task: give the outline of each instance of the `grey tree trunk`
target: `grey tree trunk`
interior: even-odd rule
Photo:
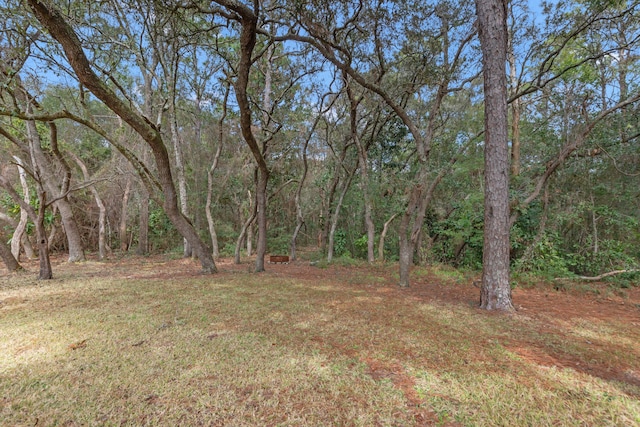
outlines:
[[[119,231],[120,247],[121,251],[126,252],[129,247],[129,242],[127,230],[127,222],[128,200],[129,200],[132,182],[131,177],[127,176],[127,179],[123,193],[121,205],[121,211],[119,227]]]
[[[507,0],[476,0],[479,34],[483,58],[484,91],[485,103],[485,181],[483,271],[480,307],[487,310],[513,311],[509,272],[509,165],[507,87],[505,68],[507,60]]]
[[[97,190],[94,185],[91,185],[91,191],[95,201],[99,209],[99,221],[98,240],[99,252],[98,256],[99,260],[104,260],[106,257],[107,247],[105,239],[106,229],[106,208]],[[86,166],[79,157],[72,153],[70,153],[73,159],[78,165],[82,171],[85,182],[89,182],[91,179]]]
[[[21,245],[24,237],[28,221],[28,214],[22,207],[20,210],[20,219],[14,230],[14,231],[11,243],[11,252],[14,258],[19,262]],[[23,193],[23,200],[28,203],[30,202],[30,193],[28,184],[26,178],[26,173],[23,166],[23,160],[14,155],[14,160],[16,161]],[[25,249],[25,253],[28,246],[23,245]],[[33,255],[32,253],[31,257],[27,256],[32,259]]]
[[[148,192],[144,186],[141,186],[140,191],[140,195],[138,241],[138,245],[136,251],[136,255],[146,255],[149,251],[149,240],[148,236],[149,228],[149,211],[150,197]]]
[[[8,271],[12,272],[21,270],[23,269],[16,258],[13,255],[10,248],[4,243],[4,237],[1,233],[0,237],[3,241],[0,241],[0,257],[5,265]]]
[[[369,263],[373,263],[375,259],[374,251],[375,227],[372,217],[372,211],[373,211],[371,198],[369,190],[369,184],[367,151],[360,138],[358,131],[357,109],[359,103],[356,99],[348,82],[348,77],[344,76],[347,83],[347,91],[350,102],[350,123],[351,137],[357,147],[358,159],[360,174],[360,188],[363,196],[364,208],[364,217],[367,236],[367,259]]]
[[[327,258],[327,262],[331,263],[333,258],[334,252],[334,241],[335,233],[337,229],[337,225],[339,218],[344,198],[349,189],[352,179],[357,169],[357,166],[352,169],[348,175],[345,181],[341,192],[338,198],[333,214],[331,218],[330,229],[328,239]]]
[[[28,214],[35,226],[39,252],[39,264],[40,268],[38,278],[44,280],[52,279],[53,275],[49,255],[48,240],[44,224],[44,217],[47,206],[46,198],[46,194],[40,183],[39,186],[38,196],[39,202],[39,207],[37,213],[29,203],[25,202],[6,179],[4,176],[0,175],[0,186],[6,190],[14,201],[20,205]],[[42,179],[36,174],[36,179],[39,183]]]
[[[44,188],[50,194],[57,199],[54,203],[60,214],[68,245],[68,262],[79,262],[85,260],[85,255],[79,228],[74,216],[72,207],[67,197],[70,181],[70,171],[66,163],[54,145],[57,145],[57,138],[54,124],[49,122],[52,132],[51,145],[59,164],[63,171],[62,183],[59,179],[60,174],[55,171],[50,159],[45,154],[42,149],[42,144],[34,121],[27,121],[27,132],[32,160],[39,171],[39,175]],[[31,112],[31,107],[28,103],[26,111]],[[59,183],[60,188],[56,187]]]
[[[384,245],[386,237],[389,227],[392,222],[398,215],[398,213],[395,213],[384,223],[382,232],[381,232],[379,240],[378,251],[378,259],[383,262],[385,258],[384,253]]]

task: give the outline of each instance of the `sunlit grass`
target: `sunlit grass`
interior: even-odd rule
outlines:
[[[153,264],[112,266],[92,262],[82,266],[60,266],[53,282],[37,282],[27,275],[13,275],[0,290],[0,425],[174,425],[406,426],[455,422],[468,426],[521,425],[640,425],[639,387],[564,367],[545,366],[514,346],[517,339],[528,343],[527,352],[552,358],[562,353],[578,360],[638,370],[640,357],[635,329],[623,324],[578,320],[545,330],[537,321],[521,316],[491,316],[469,306],[426,302],[390,294],[383,275],[366,268],[345,275],[345,280],[331,273],[296,280],[274,272],[255,275],[243,271],[206,276],[164,278]],[[171,264],[161,272],[171,273]]]

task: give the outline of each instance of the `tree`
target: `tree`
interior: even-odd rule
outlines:
[[[508,133],[507,88],[505,69],[507,58],[507,0],[476,0],[479,35],[483,58],[485,121],[485,180],[483,270],[480,307],[487,310],[513,311],[510,282],[509,199],[509,166]]]
[[[64,49],[65,55],[80,82],[138,133],[150,147],[153,153],[164,198],[163,205],[165,213],[182,236],[188,240],[199,259],[204,272],[211,273],[216,271],[216,267],[212,257],[211,252],[201,240],[190,221],[183,215],[178,207],[176,191],[172,176],[168,152],[159,129],[152,123],[117,96],[115,92],[100,80],[93,70],[90,62],[82,49],[82,44],[73,29],[56,9],[50,8],[37,0],[29,0],[28,4],[37,18]]]

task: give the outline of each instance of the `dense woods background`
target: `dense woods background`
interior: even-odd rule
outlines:
[[[444,1],[270,1],[133,1],[63,2],[5,0],[0,6],[0,173],[3,259],[32,257],[47,250],[68,252],[70,261],[81,261],[89,250],[104,258],[114,251],[150,252],[177,251],[198,257],[207,271],[214,271],[216,257],[257,253],[256,270],[264,269],[265,253],[289,254],[295,260],[299,247],[314,247],[326,259],[399,260],[401,284],[408,285],[409,265],[439,262],[472,269],[482,268],[484,179],[484,106],[481,52],[473,3]],[[539,4],[516,0],[508,3],[507,79],[509,111],[511,268],[550,276],[593,275],[637,268],[640,257],[640,206],[639,83],[640,3],[633,1],[563,1]]]

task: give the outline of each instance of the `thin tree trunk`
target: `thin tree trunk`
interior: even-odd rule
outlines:
[[[251,227],[255,219],[256,219],[257,213],[256,205],[254,203],[254,208],[251,215],[248,219],[244,224],[238,237],[235,250],[234,259],[235,264],[240,264],[241,261],[240,256],[240,252],[247,234],[247,230]]]
[[[34,251],[30,241],[26,233],[23,233],[22,240],[22,246],[28,259],[34,259],[35,255]],[[15,220],[8,215],[0,211],[0,220],[7,222],[11,227],[15,230],[18,224]],[[23,212],[22,207],[20,212]],[[17,257],[14,258],[18,259]]]
[[[97,190],[94,185],[91,185],[91,191],[94,198],[99,209],[99,220],[98,243],[99,251],[98,256],[99,260],[105,260],[107,250],[105,241],[106,227],[106,208]],[[87,168],[80,158],[73,153],[70,153],[71,156],[81,169],[85,182],[90,182],[90,177]]]
[[[375,225],[372,218],[372,203],[369,191],[369,183],[368,168],[367,153],[366,149],[362,143],[358,134],[357,117],[357,110],[359,102],[355,98],[348,81],[345,75],[346,90],[350,101],[350,125],[351,137],[357,148],[360,176],[360,188],[362,193],[364,205],[364,217],[367,235],[367,260],[371,265],[375,260],[374,249],[375,229]]]
[[[222,105],[223,110],[218,125],[218,146],[211,166],[207,175],[207,196],[205,210],[212,246],[212,255],[214,260],[219,258],[219,248],[217,235],[211,209],[212,203],[213,185],[214,173],[217,168],[224,144],[224,123],[227,113],[227,103],[230,90],[230,86],[228,83],[225,88],[225,93]],[[200,121],[198,118],[198,123],[200,126]]]
[[[138,245],[136,251],[136,255],[146,255],[149,251],[149,213],[150,197],[147,189],[141,186],[140,191],[139,221],[138,240]]]
[[[331,223],[328,241],[327,262],[331,263],[333,258],[334,252],[334,238],[338,223],[341,209],[343,202],[345,196],[349,189],[352,179],[355,175],[357,168],[357,164],[348,174],[337,202],[331,219]]]
[[[389,227],[392,222],[398,215],[398,213],[395,213],[384,223],[382,231],[380,235],[378,249],[378,259],[383,262],[385,258],[384,253],[384,245],[386,236],[388,232]]]
[[[592,211],[592,216],[591,220],[592,220],[593,243],[593,255],[597,255],[599,251],[599,246],[598,229],[597,224],[598,218],[596,212],[596,208],[594,199],[593,194],[590,194],[591,203]]]
[[[39,195],[39,200],[40,204],[35,221],[36,234],[38,239],[39,257],[39,280],[48,280],[53,278],[52,268],[50,260],[48,244],[48,240],[44,224],[44,219],[46,207],[46,194],[44,190],[40,190]]]
[[[27,211],[29,216],[34,223],[36,230],[36,235],[38,240],[39,258],[39,279],[46,280],[53,278],[51,265],[49,256],[48,241],[44,224],[44,216],[47,205],[46,200],[46,194],[39,182],[38,183],[40,188],[38,192],[39,208],[37,212],[26,202],[18,194],[4,176],[0,175],[0,186],[6,190],[14,201]],[[36,172],[36,179],[39,178]]]
[[[509,165],[507,87],[505,71],[507,48],[507,0],[476,0],[479,34],[483,59],[483,64],[485,107],[485,197],[483,261],[483,274],[481,294],[481,308],[488,310],[513,311],[509,278]]]
[[[28,214],[22,207],[20,210],[20,219],[14,231],[11,243],[11,252],[14,258],[19,262],[20,258],[20,254],[21,244],[25,235],[25,233],[28,221]],[[13,156],[16,162],[23,194],[23,199],[26,203],[30,203],[30,192],[26,177],[26,172],[24,168],[23,161],[18,156]],[[33,253],[32,256],[27,258],[33,258]],[[26,245],[25,247],[25,254],[26,252]]]
[[[126,252],[129,248],[128,244],[127,227],[127,220],[128,202],[130,194],[132,182],[131,177],[127,176],[121,204],[121,213],[119,227],[119,231],[120,247],[121,251]]]
[[[186,180],[184,169],[184,163],[182,149],[183,142],[178,132],[177,125],[177,120],[175,116],[175,111],[173,111],[171,115],[171,138],[173,143],[176,166],[176,177],[178,184],[178,191],[180,202],[180,208],[182,213],[185,217],[189,216],[187,191]],[[192,251],[188,241],[183,237],[183,257],[187,258],[192,256]],[[175,104],[172,108],[175,109]]]

